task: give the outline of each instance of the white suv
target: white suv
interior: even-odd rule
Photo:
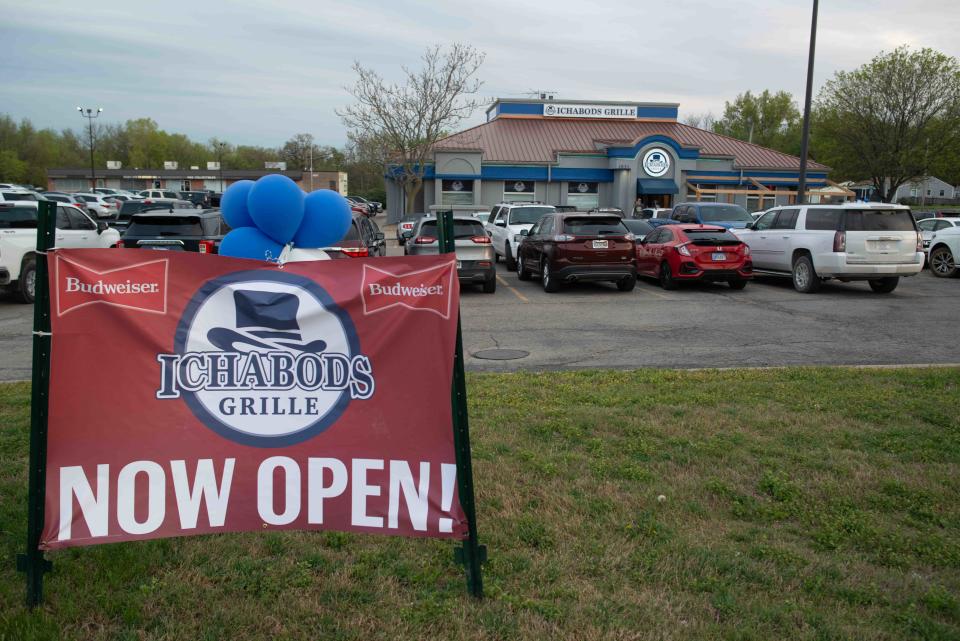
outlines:
[[[772,209],[742,230],[732,230],[750,247],[755,274],[791,277],[795,288],[800,292],[811,293],[817,291],[824,280],[833,278],[843,282],[865,280],[876,293],[889,293],[895,289],[901,277],[915,275],[922,270],[924,260],[922,237],[907,206],[875,203],[845,203],[837,205],[809,205],[783,206]]]
[[[511,203],[502,203],[493,207],[484,226],[493,244],[495,260],[503,256],[508,270],[516,270],[516,249],[519,245],[522,231],[528,231],[543,215],[555,212],[555,207],[533,202],[515,202]]]
[[[18,202],[0,203],[0,288],[5,287],[11,288],[22,302],[33,302],[36,283],[35,253],[37,242],[37,218],[38,206],[36,202]],[[55,247],[60,248],[110,248],[120,240],[120,232],[107,226],[105,222],[98,222],[75,206],[57,203],[55,223]]]

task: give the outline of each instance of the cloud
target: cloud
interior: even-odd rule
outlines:
[[[166,130],[185,133],[198,140],[219,137],[243,144],[278,145],[296,132],[311,132],[321,143],[341,145],[347,136],[334,110],[352,100],[344,88],[354,82],[351,66],[356,59],[392,80],[402,79],[402,65],[416,68],[424,48],[433,43],[467,42],[488,54],[481,72],[484,97],[521,97],[531,91],[552,90],[560,99],[614,99],[680,102],[682,113],[722,111],[723,102],[746,90],[786,89],[802,102],[811,7],[788,0],[745,0],[723,4],[699,2],[649,3],[489,0],[484,2],[399,0],[393,2],[272,0],[207,3],[169,0],[160,6],[126,0],[101,0],[94,4],[0,0],[5,19],[0,31],[6,46],[0,65],[5,91],[3,111],[53,128],[79,127],[76,104],[105,107],[104,119],[112,122],[150,116]],[[900,44],[930,46],[955,56],[959,54],[960,12],[947,0],[917,0],[913,2],[839,0],[821,6],[815,81],[818,87],[838,69],[851,69]],[[478,112],[468,124],[483,122]]]

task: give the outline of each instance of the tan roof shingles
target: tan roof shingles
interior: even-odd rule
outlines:
[[[630,146],[640,139],[659,134],[676,140],[683,147],[698,148],[701,156],[734,157],[734,167],[748,169],[799,170],[799,158],[763,147],[675,122],[566,120],[499,118],[440,140],[435,147],[436,151],[468,150],[484,150],[484,162],[546,163],[555,162],[557,152],[594,153],[605,146]],[[812,170],[828,170],[824,165],[809,160],[808,168]]]

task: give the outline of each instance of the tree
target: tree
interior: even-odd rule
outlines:
[[[799,154],[802,120],[802,116],[791,94],[785,91],[772,92],[765,90],[757,96],[748,91],[737,96],[734,102],[725,102],[724,114],[720,120],[714,123],[713,130],[718,133],[794,155]]]
[[[870,62],[851,72],[838,71],[823,87],[816,101],[815,140],[820,159],[851,178],[870,179],[883,201],[891,201],[898,187],[914,179],[929,175],[931,167],[941,160],[950,157],[960,143],[960,67],[956,59],[928,48],[913,51],[904,45],[888,53],[882,52]]]
[[[381,140],[388,153],[388,161],[395,165],[394,177],[404,190],[407,212],[414,210],[416,197],[422,187],[424,173],[433,147],[444,135],[470,116],[480,103],[474,98],[482,84],[475,76],[486,55],[468,45],[457,43],[445,51],[437,44],[422,55],[422,68],[416,71],[403,67],[404,81],[397,83],[387,82],[375,71],[355,62],[352,68],[358,77],[353,87],[347,89],[357,102],[337,113],[355,138]]]
[[[704,113],[696,113],[687,115],[682,121],[685,124],[697,128],[707,130],[713,130],[716,123],[716,118],[713,113],[708,111]]]

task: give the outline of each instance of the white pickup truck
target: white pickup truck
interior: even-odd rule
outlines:
[[[824,280],[835,279],[843,282],[867,280],[873,292],[891,293],[897,286],[901,277],[914,276],[922,270],[924,259],[921,235],[907,206],[879,203],[845,203],[833,205],[787,205],[773,208],[743,229],[731,229],[750,247],[755,274],[787,277],[792,278],[795,289],[803,293],[816,292]]]
[[[516,202],[512,203],[502,203],[493,207],[485,225],[485,229],[492,242],[496,259],[502,256],[505,261],[507,269],[512,271],[516,269],[516,250],[519,245],[521,232],[528,231],[542,216],[557,211],[553,206],[537,203]]]
[[[22,302],[34,302],[36,279],[35,253],[37,241],[37,201],[0,202],[0,288],[11,289]],[[55,248],[108,248],[116,245],[120,238],[119,231],[108,227],[103,221],[97,222],[78,208],[70,205],[58,204],[56,210]]]

